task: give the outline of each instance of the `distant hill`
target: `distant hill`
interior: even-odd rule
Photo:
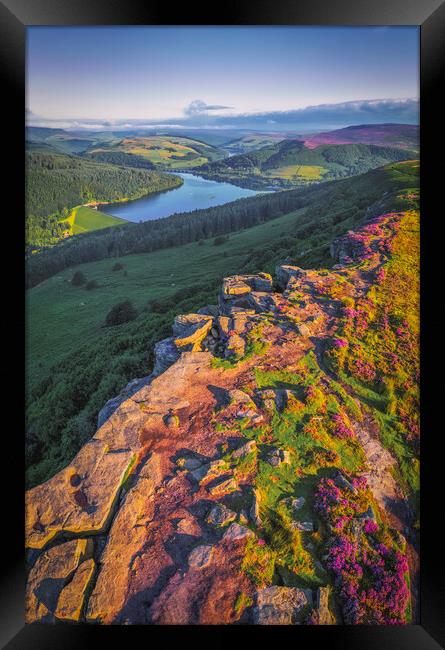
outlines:
[[[134,162],[148,161],[154,168],[165,169],[185,169],[206,164],[224,157],[224,153],[217,148],[204,142],[189,138],[166,135],[156,135],[154,136],[127,136],[116,142],[104,142],[90,148],[84,153],[89,157],[103,160],[104,156],[117,155],[132,156]],[[108,157],[108,161],[112,162]],[[129,160],[127,157],[127,165]]]
[[[363,173],[391,162],[396,162],[418,157],[415,151],[392,147],[383,147],[370,144],[344,144],[340,145],[328,144],[318,146],[314,148],[308,148],[303,140],[287,139],[265,147],[201,166],[198,171],[203,177],[231,182],[235,184],[256,188],[273,186],[278,187],[289,187],[327,180],[331,180]]]
[[[223,145],[224,150],[229,152],[232,154],[241,154],[250,152],[257,149],[276,144],[284,140],[285,139],[283,135],[275,134],[249,134],[231,141]]]
[[[305,145],[309,148],[314,148],[326,144],[352,144],[357,143],[396,147],[418,151],[419,147],[419,126],[415,125],[399,124],[388,124],[366,125],[351,126],[336,130],[315,134],[304,139]]]

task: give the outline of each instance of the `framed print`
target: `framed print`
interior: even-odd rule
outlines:
[[[143,639],[225,643],[265,640],[329,643],[341,648],[440,648],[444,641],[443,592],[437,569],[440,547],[436,477],[440,475],[436,414],[440,385],[433,375],[439,330],[437,280],[441,256],[435,205],[440,169],[433,156],[441,129],[439,91],[445,11],[440,2],[408,3],[283,3],[199,13],[188,8],[171,18],[160,5],[8,1],[1,4],[7,116],[5,158],[18,183],[4,221],[18,265],[5,264],[5,321],[13,323],[9,347],[14,365],[25,334],[25,401],[14,382],[9,411],[25,411],[25,436],[13,438],[19,449],[5,456],[13,475],[5,484],[7,531],[14,543],[3,582],[4,648],[89,647],[110,638],[131,646]],[[17,326],[22,287],[12,288],[23,269],[24,243],[25,315],[23,332]],[[25,450],[23,476],[14,463]]]

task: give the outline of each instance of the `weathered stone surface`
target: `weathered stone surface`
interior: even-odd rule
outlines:
[[[264,292],[255,291],[250,293],[248,297],[247,306],[252,308],[256,313],[260,313],[274,311],[277,309],[278,304],[276,294],[271,294]]]
[[[253,612],[255,624],[264,625],[289,625],[301,622],[301,618],[307,608],[312,602],[312,596],[310,590],[306,590],[290,587],[271,586],[257,591],[257,601]]]
[[[136,393],[145,386],[149,385],[154,376],[149,374],[149,376],[131,380],[118,395],[108,400],[99,412],[97,422],[97,428],[101,427],[123,402]]]
[[[251,291],[251,287],[241,278],[244,276],[231,276],[223,279],[222,290],[221,294],[223,299],[228,300],[231,296],[235,296],[247,294]]]
[[[309,327],[304,323],[299,323],[297,326],[297,330],[300,335],[306,337],[310,336],[311,333]]]
[[[176,460],[176,464],[183,469],[190,471],[196,470],[203,465],[203,461],[199,459],[192,457],[182,457]]]
[[[314,528],[313,522],[305,522],[295,521],[290,525],[296,530],[298,530],[304,532],[313,532]]]
[[[245,392],[239,389],[233,389],[228,391],[227,390],[228,400],[231,404],[244,405],[249,408],[255,408],[255,405],[251,397]]]
[[[261,521],[260,514],[259,500],[257,492],[254,492],[252,505],[251,506],[249,513],[251,521],[258,527],[260,527],[262,523]]]
[[[143,573],[146,566],[151,562],[151,572],[155,574],[173,563],[169,555],[157,546],[155,555],[147,547],[147,525],[154,516],[154,491],[162,484],[163,474],[159,457],[153,454],[145,463],[139,473],[137,482],[128,492],[113,522],[101,560],[101,566],[95,586],[89,599],[86,615],[87,621],[108,623],[117,622],[128,597],[128,589],[134,574]]]
[[[219,309],[218,305],[205,305],[207,306],[201,308],[197,310],[197,314],[209,315],[213,317],[217,317],[219,313]]]
[[[288,283],[291,277],[298,279],[302,278],[306,275],[306,271],[299,267],[288,264],[285,263],[277,266],[275,271],[277,284],[283,289],[286,289]]]
[[[80,539],[66,542],[42,553],[37,560],[31,570],[28,579],[25,601],[25,617],[27,623],[36,622],[46,623],[53,622],[60,594],[82,561],[92,554],[92,540]]]
[[[25,498],[26,508],[26,546],[33,548],[42,548],[57,535],[63,532],[81,535],[85,533],[102,531],[112,513],[123,481],[135,457],[131,450],[109,451],[106,443],[94,438],[85,444],[70,465],[48,481],[28,491]]]
[[[229,335],[227,340],[225,352],[225,356],[227,357],[235,355],[244,356],[245,352],[246,344],[245,340],[242,337],[235,333]]]
[[[218,327],[220,332],[222,336],[227,336],[231,328],[231,319],[227,316],[219,316],[218,319]]]
[[[213,525],[224,526],[234,521],[237,517],[237,513],[231,510],[222,504],[216,504],[211,510],[207,518],[207,522]]]
[[[267,462],[273,466],[277,466],[283,463],[290,463],[291,461],[290,455],[289,451],[281,449],[272,449],[267,455]]]
[[[175,317],[173,327],[174,344],[179,348],[190,346],[193,351],[200,351],[202,342],[210,331],[213,323],[213,317],[200,314],[189,314],[185,315],[180,315]]]
[[[245,526],[236,523],[232,523],[229,527],[223,536],[222,540],[231,542],[236,541],[250,537],[254,537],[256,535],[250,529]]]
[[[178,360],[180,353],[174,341],[174,337],[169,337],[162,340],[155,344],[154,348],[155,362],[152,375],[158,376]]]
[[[195,568],[200,569],[205,567],[209,565],[211,561],[213,553],[213,547],[210,545],[201,545],[194,548],[190,554],[188,560],[189,566]]]
[[[194,479],[199,482],[202,483],[214,478],[223,472],[227,472],[227,463],[221,459],[217,459],[209,463],[206,463],[202,465],[195,470],[191,471],[191,474]]]
[[[78,622],[81,618],[87,592],[95,571],[95,563],[92,558],[83,562],[76,571],[73,578],[63,589],[59,597],[55,614],[55,618],[65,621]]]
[[[317,604],[318,624],[323,625],[329,625],[333,624],[333,618],[330,612],[329,607],[329,593],[330,589],[327,585],[326,587],[320,587],[317,591]]]
[[[207,488],[210,494],[214,496],[221,496],[228,493],[236,490],[238,486],[236,481],[232,476],[220,482],[211,485]]]
[[[249,441],[239,447],[233,451],[232,456],[232,458],[238,459],[243,457],[256,450],[257,448],[256,441],[254,440],[249,440]]]

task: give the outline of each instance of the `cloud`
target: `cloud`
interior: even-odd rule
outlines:
[[[28,113],[26,119],[28,125],[79,130],[85,129],[94,130],[122,130],[140,129],[140,130],[193,128],[230,129],[302,133],[335,129],[349,126],[367,124],[396,123],[419,124],[419,101],[415,98],[387,99],[357,100],[331,104],[323,104],[285,111],[271,111],[267,112],[223,115],[214,112],[230,108],[222,105],[209,105],[201,100],[194,100],[185,110],[186,115],[178,118],[153,120],[148,119],[102,120],[50,119],[36,116]]]
[[[232,108],[232,107],[221,105],[210,105],[200,99],[196,99],[191,102],[184,110],[184,114],[188,116],[194,116],[209,112],[210,111],[223,110]]]

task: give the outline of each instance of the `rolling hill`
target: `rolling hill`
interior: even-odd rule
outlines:
[[[314,148],[326,144],[353,144],[357,143],[366,144],[370,144],[387,147],[396,147],[410,150],[418,152],[419,148],[419,126],[406,124],[373,124],[369,125],[350,126],[345,128],[314,134],[304,139],[305,145],[309,148]]]
[[[99,146],[93,146],[84,153],[90,157],[104,160],[104,156],[115,155],[136,156],[137,161],[148,161],[154,168],[165,169],[186,169],[202,165],[224,157],[224,152],[206,143],[189,138],[166,135],[167,136],[128,136],[116,143],[103,143]]]
[[[303,140],[287,139],[280,142],[240,155],[234,156],[202,166],[198,171],[203,177],[227,181],[249,187],[286,187],[336,179],[363,173],[387,163],[415,158],[415,152],[393,147],[382,147],[370,144],[345,144],[339,145],[327,144],[311,148],[306,147]]]

